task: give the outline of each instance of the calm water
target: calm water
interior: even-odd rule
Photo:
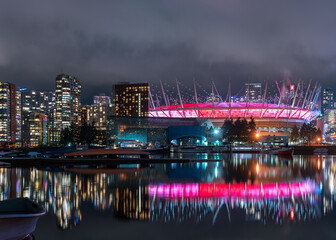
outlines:
[[[245,154],[236,154],[232,156],[198,154],[198,158],[218,158],[219,162],[180,164],[155,164],[143,169],[136,165],[124,166],[118,169],[46,169],[0,168],[0,200],[18,197],[28,197],[43,205],[48,213],[41,217],[34,233],[35,239],[200,239],[336,239],[336,214],[334,207],[336,156],[294,156],[294,160],[280,159],[276,156]]]

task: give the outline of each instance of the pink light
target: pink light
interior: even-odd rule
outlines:
[[[195,118],[226,118],[230,116],[233,117],[239,117],[270,118],[287,118],[289,115],[291,119],[311,120],[315,118],[320,114],[318,112],[306,109],[301,109],[289,106],[283,105],[279,106],[276,104],[248,103],[231,103],[231,108],[229,102],[222,102],[220,103],[215,103],[214,105],[211,103],[188,104],[184,104],[183,108],[179,105],[163,106],[155,109],[150,109],[149,114],[150,117],[154,117]]]
[[[192,183],[194,184],[185,184],[184,193],[184,197],[188,197],[186,198],[193,197],[197,197],[198,195],[198,193],[199,187],[197,183]]]
[[[299,183],[294,183],[290,184],[290,186],[291,194],[296,195],[294,196],[299,195],[301,194],[300,186]]]
[[[200,183],[199,186],[199,197],[212,197],[214,192],[214,185],[212,184],[204,183]]]
[[[234,197],[244,197],[245,195],[245,184],[241,183],[237,184],[231,184],[231,196]]]
[[[230,185],[228,184],[215,184],[214,193],[215,197],[229,197],[230,193]]]
[[[258,197],[256,198],[262,197],[261,186],[262,185],[247,185],[246,189],[247,191],[247,196],[250,197]]]
[[[312,192],[312,184],[309,182],[303,182],[305,183],[300,183],[300,187],[301,191],[302,194],[306,194]]]
[[[159,185],[157,191],[158,196],[167,197],[169,196],[170,185],[168,184],[161,184],[163,185]]]
[[[247,184],[245,189],[245,183],[231,184],[195,183],[181,184],[182,183],[149,185],[149,195],[153,196],[157,195],[158,197],[175,199],[184,197],[187,198],[194,198],[198,197],[205,198],[221,197],[246,198],[262,198],[260,197],[269,198],[284,197],[296,196],[303,194],[307,194],[315,192],[318,189],[314,183],[310,181],[298,183],[279,183],[278,185],[274,183],[260,184]]]
[[[277,197],[277,191],[276,184],[265,184],[262,186],[263,190],[264,197],[268,198],[272,198]]]
[[[149,185],[149,194],[150,196],[154,196],[156,194],[157,190],[157,186],[155,185]]]
[[[279,196],[284,197],[288,197],[290,194],[289,185],[287,184],[278,184],[278,190]]]
[[[172,184],[170,190],[170,196],[171,198],[182,197],[183,193],[183,184]]]

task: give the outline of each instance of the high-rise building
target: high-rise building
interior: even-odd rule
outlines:
[[[69,126],[73,123],[80,125],[80,117],[81,95],[81,85],[76,77],[63,74],[61,74],[56,77],[56,88],[55,95],[56,101],[55,122],[55,126],[58,130]]]
[[[21,91],[16,91],[16,147],[22,147],[22,141],[21,143],[22,137],[22,98]]]
[[[16,134],[17,130],[16,125],[16,115],[17,117],[16,108],[16,86],[13,84],[5,82],[4,83],[0,82],[0,145],[10,145],[15,143],[16,139]]]
[[[50,91],[51,92],[43,91],[28,90],[25,88],[21,88],[20,91],[21,91],[22,105],[22,110],[25,112],[36,112],[46,114],[46,115],[54,109],[56,104],[55,99],[55,93]]]
[[[262,102],[261,85],[261,83],[245,83],[246,88],[245,93],[245,95],[248,101],[251,102]]]
[[[21,94],[22,116],[22,142],[23,146],[30,147],[34,147],[47,144],[36,137],[37,131],[32,132],[33,127],[35,129],[39,121],[42,123],[39,119],[36,114],[39,114],[39,116],[43,116],[43,124],[45,127],[43,134],[47,136],[48,130],[53,129],[54,122],[53,115],[54,117],[55,103],[55,93],[51,92],[28,90],[25,87],[20,89]]]
[[[327,142],[336,140],[336,109],[332,108],[327,108],[324,113],[323,120],[323,133],[324,137]]]
[[[113,92],[114,111],[116,116],[148,116],[148,112],[149,106],[148,102],[149,90],[149,83],[138,83],[136,84],[118,84],[114,85]]]
[[[47,116],[41,113],[36,112],[32,113],[24,112],[23,115],[24,120],[22,126],[22,146],[27,147],[38,147],[43,145],[47,145],[48,141],[47,136],[48,138],[47,123]]]
[[[90,118],[94,125],[97,129],[98,130],[106,131],[106,127],[107,117],[108,114],[112,114],[112,110],[111,99],[109,96],[105,96],[105,94],[101,94],[98,96],[94,96],[94,102],[92,106],[91,107],[91,113],[90,111],[91,116]]]
[[[94,101],[93,105],[86,105],[81,107],[81,124],[82,126],[86,125],[90,125],[94,127],[97,132],[96,137],[96,141],[95,142],[100,146],[105,146],[106,144],[106,139],[107,119],[108,115],[112,115],[112,109],[111,98],[102,94],[98,95],[100,96],[94,96]]]
[[[103,93],[99,94],[98,96],[94,96],[93,105],[107,105],[111,104],[111,97],[107,96]]]
[[[324,111],[328,108],[333,108],[334,106],[334,93],[333,89],[327,88],[328,89],[323,89],[322,98],[322,113],[324,113]]]
[[[81,126],[86,125],[87,125],[91,124],[92,120],[91,119],[91,110],[92,106],[88,105],[84,105],[82,106],[81,107]]]

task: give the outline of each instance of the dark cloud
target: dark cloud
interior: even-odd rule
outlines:
[[[52,0],[26,1],[9,1],[5,0],[0,2],[0,80],[13,82],[20,86],[39,89],[53,89],[56,74],[63,72],[78,76],[81,80],[86,101],[99,91],[109,93],[113,83],[120,81],[146,81],[156,83],[161,79],[166,82],[173,82],[177,78],[185,83],[195,78],[202,84],[207,85],[210,79],[214,79],[219,89],[225,92],[230,78],[234,86],[237,91],[247,79],[258,81],[281,79],[284,69],[291,71],[293,79],[315,80],[320,81],[324,86],[335,87],[336,71],[336,30],[334,32],[336,1],[306,1],[227,0],[187,0],[183,1],[173,0],[168,1],[146,0],[94,1],[84,0],[78,1]]]

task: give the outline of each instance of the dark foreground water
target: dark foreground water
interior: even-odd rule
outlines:
[[[135,165],[114,169],[44,169],[0,168],[0,200],[18,197],[28,197],[41,204],[45,207],[47,214],[40,218],[34,235],[36,240],[45,239],[212,239],[336,239],[336,214],[334,207],[336,156],[294,156],[294,159],[280,159],[276,156],[245,154],[236,154],[231,157],[227,155],[197,155],[202,158],[219,158],[218,162],[183,164],[156,164],[145,168]]]

